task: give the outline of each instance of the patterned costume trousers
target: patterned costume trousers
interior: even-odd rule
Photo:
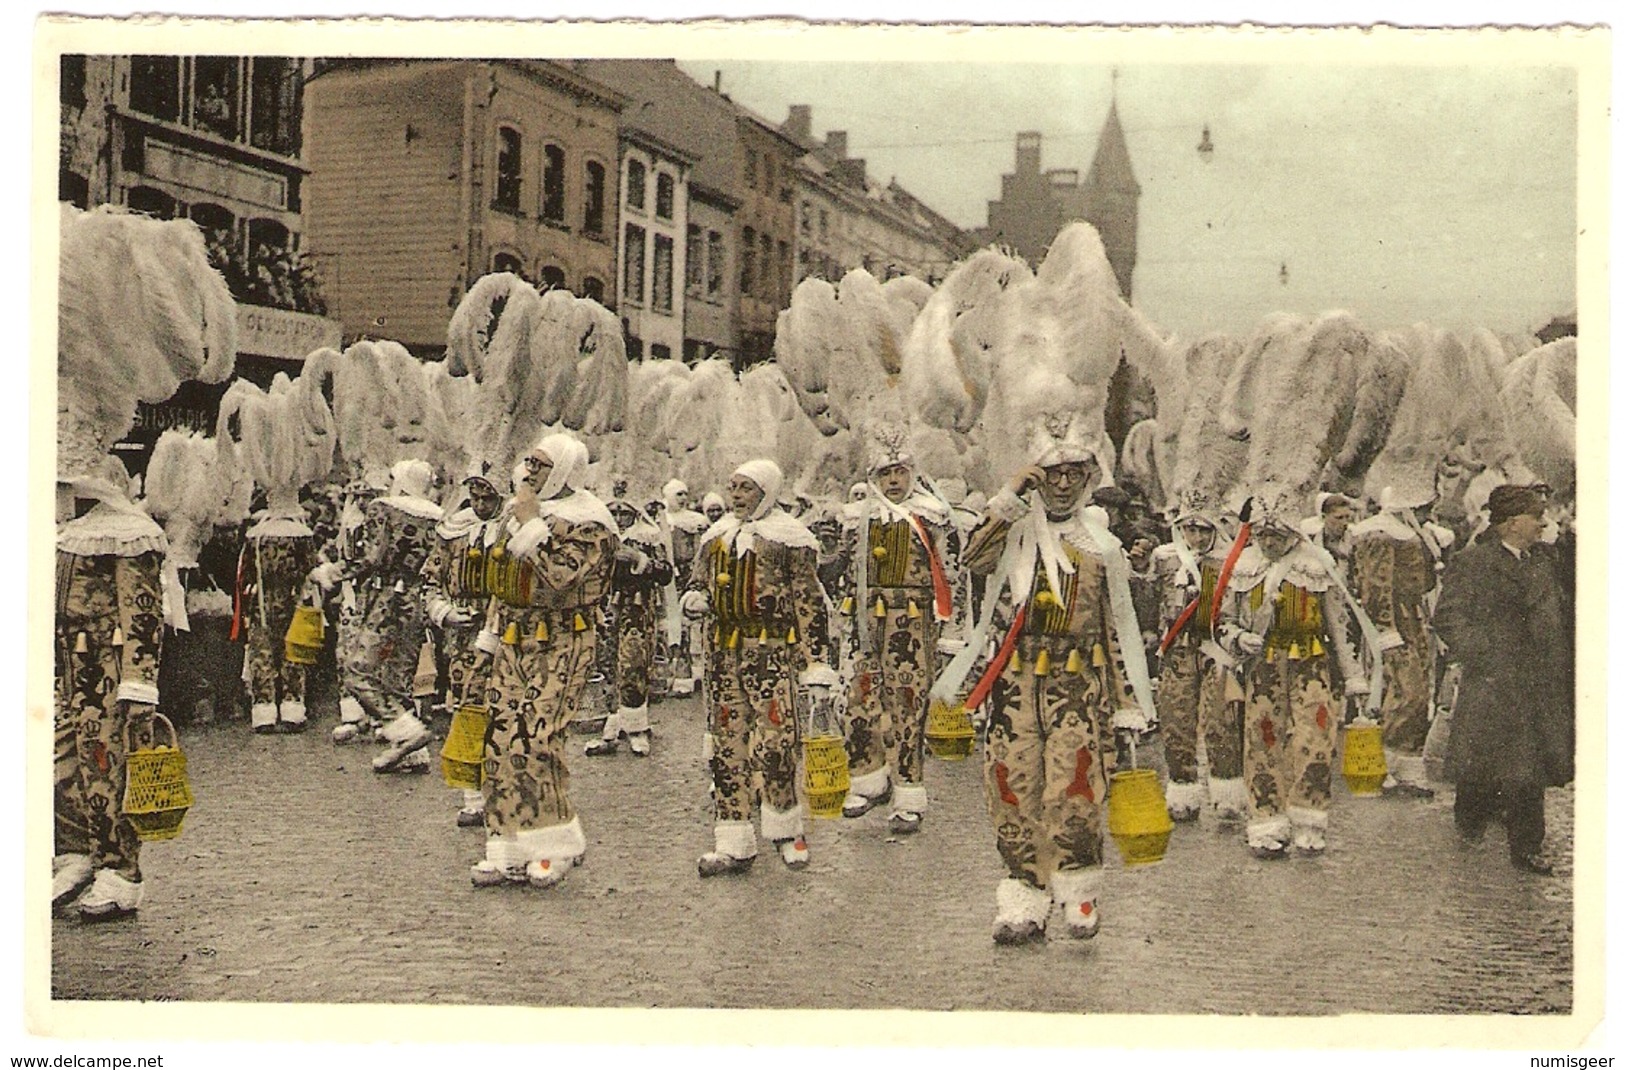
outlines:
[[[1397,614],[1396,627],[1405,645],[1382,653],[1383,679],[1382,712],[1384,746],[1401,755],[1420,755],[1428,733],[1431,713],[1435,662],[1429,626],[1418,609]]]
[[[505,609],[503,623],[516,625],[520,640],[516,645],[503,644],[495,656],[487,695],[489,722],[484,759],[486,827],[492,837],[568,824],[576,817],[569,796],[569,775],[564,752],[567,731],[588,680],[599,640],[590,622],[579,632],[571,626],[574,614],[535,609]],[[549,636],[545,641],[534,638],[538,624],[545,622]]]
[[[120,675],[120,651],[115,647],[92,640],[87,652],[73,653],[73,634],[58,637],[53,763],[55,854],[87,854],[97,868],[108,868],[130,881],[140,881],[139,838],[122,811],[125,788],[128,728],[130,746],[140,749],[153,745],[152,708],[116,701]]]
[[[1156,697],[1170,780],[1194,785],[1198,780],[1197,742],[1200,736],[1206,748],[1209,776],[1217,780],[1242,777],[1243,730],[1242,701],[1229,673],[1201,652],[1196,644],[1180,640],[1171,646],[1162,660]]]
[[[618,627],[615,670],[619,703],[621,707],[633,708],[642,706],[648,702],[659,620],[656,606],[651,599],[649,603],[641,605],[631,602],[623,602],[617,607],[616,620]]]
[[[1324,812],[1330,803],[1333,751],[1340,705],[1332,686],[1330,658],[1323,655],[1296,660],[1280,656],[1274,661],[1257,658],[1245,678],[1246,708],[1244,774],[1249,790],[1252,819],[1279,816],[1292,807]]]
[[[856,652],[849,698],[846,743],[851,776],[869,775],[889,765],[896,779],[913,784],[923,783],[925,728],[931,682],[934,677],[938,627],[928,608],[912,619],[908,616],[906,599],[888,599],[885,618],[869,617],[869,650]]]
[[[710,760],[716,821],[750,821],[758,794],[765,805],[782,812],[798,808],[799,730],[796,708],[796,662],[794,649],[779,641],[741,638],[734,650],[717,643],[707,652],[708,669],[706,683]]]
[[[1020,672],[1006,671],[992,689],[984,750],[984,784],[999,853],[1011,877],[1042,889],[1056,871],[1101,866],[1103,858],[1104,807],[1109,777],[1116,758],[1104,668],[1086,665],[1081,672],[1067,673],[1057,661],[1047,676],[1035,676],[1037,643],[1028,637],[1017,642],[1022,664]]]
[[[414,678],[425,634],[425,617],[419,592],[413,588],[397,592],[391,584],[377,587],[364,583],[355,592],[355,606],[341,612],[341,664],[344,694],[356,698],[371,717],[387,721],[416,708],[411,698]]]

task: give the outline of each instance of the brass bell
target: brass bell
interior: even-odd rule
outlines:
[[[883,598],[877,597],[875,604],[874,616],[878,618],[885,618],[887,611]]]
[[[539,620],[536,627],[534,638],[539,642],[545,642],[549,640],[550,636],[545,620]]]
[[[117,647],[122,647],[125,643],[125,638],[121,628],[115,626],[111,641],[111,645]]]
[[[907,615],[909,619],[920,619],[921,613],[916,603],[911,599],[908,603]]]
[[[796,633],[794,627],[792,626],[787,633],[785,641],[787,645],[793,645],[797,642]]]
[[[471,546],[467,552],[467,557],[472,560],[480,560],[483,556],[483,552],[479,546]]]
[[[519,643],[519,635],[516,623],[510,622],[505,629],[502,641],[505,645],[514,646]]]
[[[740,641],[740,632],[738,628],[734,628],[727,642],[727,649],[737,649]]]
[[[840,607],[840,613],[848,615],[852,614],[854,607],[854,599],[849,595],[842,599]]]
[[[1077,674],[1081,672],[1083,668],[1083,661],[1078,649],[1074,647],[1071,650],[1065,664],[1065,671],[1070,674]]]
[[[506,555],[506,551],[504,546],[499,544],[491,549],[490,554],[491,559],[495,561],[501,561]]]
[[[1108,664],[1105,649],[1101,644],[1097,643],[1093,648],[1092,661],[1094,666],[1099,667],[1104,667]]]
[[[1302,656],[1301,650],[1297,642],[1293,641],[1290,645],[1288,652],[1288,656],[1289,660],[1300,660]]]
[[[1043,677],[1048,675],[1050,670],[1050,657],[1047,648],[1040,648],[1035,661],[1034,670],[1034,675],[1038,677]]]
[[[1046,589],[1038,592],[1034,600],[1037,605],[1044,607],[1052,606],[1058,604],[1058,600],[1053,593]]]
[[[574,631],[578,632],[585,631],[587,627],[586,621],[579,612],[574,615],[573,622]]]
[[[1014,650],[1008,663],[1009,672],[1018,673],[1022,671],[1022,663],[1019,650]]]
[[[74,648],[74,653],[79,654],[83,654],[88,653],[88,643],[86,633],[82,631],[77,633]]]
[[[761,631],[758,638],[758,643],[766,643],[768,636],[765,626]]]

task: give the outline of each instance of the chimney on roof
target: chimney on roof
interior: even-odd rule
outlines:
[[[832,131],[826,133],[825,144],[827,149],[839,159],[845,159],[847,155],[847,132],[843,130],[839,131]]]
[[[718,69],[714,69],[713,91],[720,95],[721,91],[722,72]]]
[[[862,159],[843,158],[836,166],[834,172],[839,179],[851,185],[861,188],[866,185],[866,161]]]
[[[789,114],[783,128],[785,132],[794,138],[805,141],[811,139],[811,106],[797,104],[789,106]]]

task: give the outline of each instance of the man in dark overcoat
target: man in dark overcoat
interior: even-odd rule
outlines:
[[[1459,834],[1474,843],[1496,815],[1504,820],[1514,867],[1547,876],[1553,868],[1542,852],[1545,830],[1543,789],[1572,780],[1574,759],[1573,586],[1565,587],[1556,554],[1540,538],[1547,501],[1543,486],[1503,485],[1489,496],[1490,528],[1448,565],[1434,619],[1435,630],[1463,671],[1446,758],[1446,774],[1458,784],[1454,815]]]

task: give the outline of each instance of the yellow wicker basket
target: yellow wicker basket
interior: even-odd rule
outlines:
[[[1108,828],[1126,867],[1158,863],[1163,859],[1173,826],[1156,772],[1149,769],[1116,771],[1112,776],[1108,794]]]
[[[850,785],[848,761],[843,737],[836,735],[808,736],[805,741],[806,769],[809,809],[814,817],[833,818],[841,816],[842,806]]]
[[[316,606],[300,606],[296,608],[285,637],[284,656],[288,663],[297,665],[310,666],[316,663],[325,639],[325,620],[321,608]]]
[[[159,721],[169,731],[169,745],[156,745],[150,749],[130,750],[126,725],[126,785],[122,811],[142,841],[158,841],[174,839],[180,835],[183,819],[195,800],[188,781],[185,755],[179,749],[177,736],[171,721],[159,714],[154,714],[155,728]]]
[[[927,746],[936,758],[948,761],[959,761],[970,757],[975,747],[975,733],[970,714],[962,703],[949,704],[939,701],[932,701],[927,714],[925,732]]]
[[[458,707],[453,717],[441,754],[441,771],[445,783],[451,788],[476,789],[482,786],[485,737],[489,720],[486,707],[465,704]]]

